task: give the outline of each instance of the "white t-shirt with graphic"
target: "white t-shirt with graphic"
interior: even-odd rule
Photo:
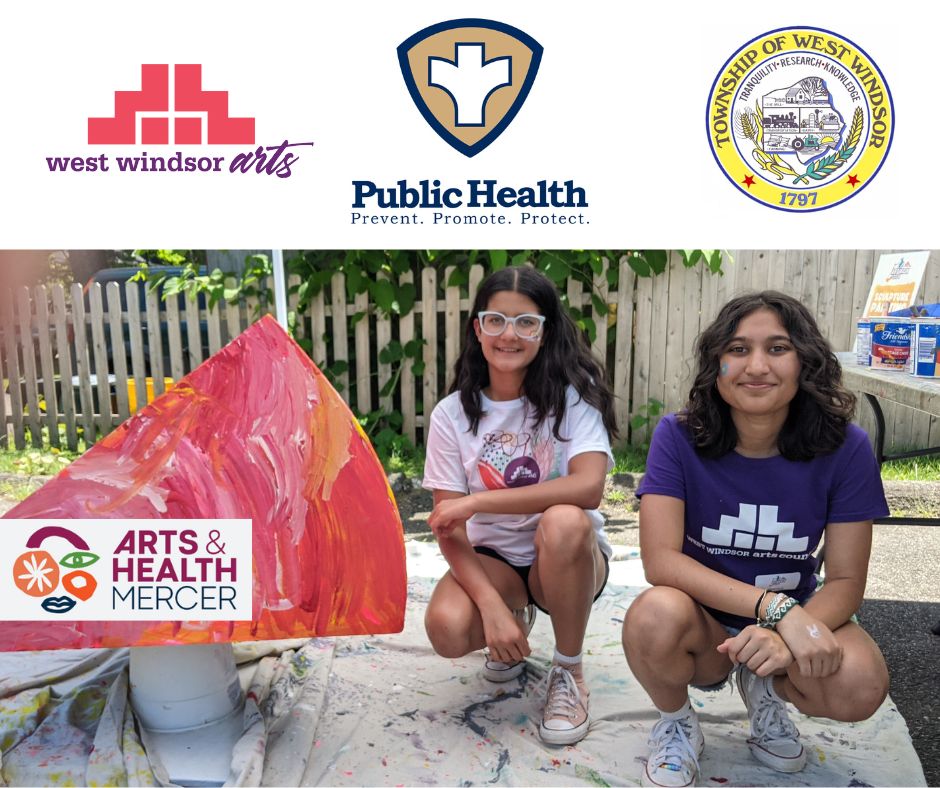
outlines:
[[[546,419],[536,434],[531,409],[524,398],[508,401],[493,401],[482,395],[483,416],[475,436],[469,429],[469,421],[461,405],[458,391],[439,402],[432,413],[427,437],[423,487],[430,490],[444,490],[468,493],[529,485],[568,475],[569,459],[586,452],[602,452],[608,456],[607,471],[612,470],[614,464],[608,437],[600,412],[580,397],[573,386],[567,388],[565,414],[559,432],[565,441],[558,441],[552,433],[553,420]],[[491,547],[515,565],[530,565],[535,559],[534,536],[541,513],[525,514],[477,513],[467,521],[467,534],[472,545]],[[600,548],[610,558],[611,549],[603,529],[604,518],[597,509],[585,510],[595,530]]]

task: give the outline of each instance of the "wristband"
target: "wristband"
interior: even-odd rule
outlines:
[[[773,624],[775,629],[776,626],[791,609],[799,604],[797,600],[791,597],[787,597],[785,601],[781,604],[775,612]]]
[[[784,594],[778,592],[768,606],[765,618],[765,623],[774,620],[775,613],[777,609],[788,597]]]
[[[758,626],[775,630],[777,625],[791,609],[799,604],[797,600],[784,594],[779,593],[772,601],[768,607],[766,618],[758,622]]]

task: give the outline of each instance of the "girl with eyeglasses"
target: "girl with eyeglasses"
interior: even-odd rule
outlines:
[[[434,508],[428,520],[450,569],[436,586],[426,612],[425,627],[436,653],[452,659],[486,647],[483,677],[494,682],[512,681],[526,669],[530,648],[527,639],[537,608],[550,616],[556,644],[552,665],[545,680],[545,700],[539,732],[546,744],[567,745],[582,740],[589,727],[588,697],[581,661],[582,646],[591,607],[606,583],[611,552],[599,510],[607,472],[614,466],[609,441],[617,436],[612,394],[586,340],[562,306],[557,290],[548,278],[531,267],[510,267],[492,274],[480,285],[470,314],[449,395],[434,408],[428,428],[423,486],[434,493]]]

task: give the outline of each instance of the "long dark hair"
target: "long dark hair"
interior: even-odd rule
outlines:
[[[828,342],[822,335],[812,314],[797,300],[775,290],[739,296],[726,303],[715,319],[700,335],[696,343],[696,372],[686,411],[682,415],[700,455],[707,457],[718,457],[736,448],[738,438],[729,407],[717,390],[720,357],[735,334],[741,320],[760,308],[774,311],[789,335],[800,362],[798,392],[790,403],[787,418],[778,436],[777,445],[780,454],[789,460],[806,460],[836,450],[845,440],[846,426],[854,414],[856,397],[843,387],[841,367]]]
[[[581,397],[600,412],[610,439],[615,440],[618,435],[612,395],[603,367],[593,356],[587,340],[563,307],[555,286],[544,274],[529,266],[503,268],[492,274],[481,283],[466,323],[463,346],[454,368],[454,379],[449,392],[459,391],[462,406],[469,420],[471,432],[476,436],[480,420],[484,413],[481,396],[482,390],[489,385],[489,369],[474,329],[474,320],[479,312],[487,309],[491,297],[498,292],[511,290],[532,299],[545,319],[543,346],[526,370],[522,392],[533,411],[537,430],[549,416],[554,420],[553,433],[556,439],[565,440],[558,434],[566,407],[566,387],[571,384]]]

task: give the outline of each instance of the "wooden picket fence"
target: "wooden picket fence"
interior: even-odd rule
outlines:
[[[0,448],[90,444],[127,419],[135,408],[164,392],[165,379],[180,379],[262,315],[273,311],[273,305],[257,298],[207,309],[205,304],[180,297],[164,302],[137,283],[93,285],[86,295],[78,285],[0,291],[0,372],[6,392],[0,398]],[[606,274],[595,277],[592,291],[609,305],[609,315],[595,314],[589,288],[571,278],[564,289],[568,300],[597,323],[593,352],[607,364],[623,438],[638,445],[647,442],[655,419],[629,430],[629,417],[643,413],[652,399],[663,403],[665,413],[680,408],[690,388],[694,339],[728,298],[743,291],[775,288],[799,297],[817,316],[822,329],[838,351],[853,348],[856,318],[860,315],[880,251],[739,251],[720,277],[699,268],[686,269],[674,258],[664,274],[650,278],[637,277],[624,260],[611,262],[618,267],[617,286],[608,288]],[[349,368],[335,377],[340,394],[359,412],[399,410],[403,417],[402,432],[416,443],[422,442],[425,419],[449,385],[472,300],[484,272],[476,265],[469,272],[469,288],[445,287],[451,272],[429,268],[400,277],[415,284],[419,296],[412,312],[400,317],[383,314],[363,294],[348,300],[343,274],[337,274],[297,320],[297,337],[311,343],[313,359],[323,368],[345,361]],[[897,448],[940,441],[940,424],[924,414],[899,406],[885,409],[890,433]],[[378,363],[379,352],[394,340],[404,345],[415,338],[423,338],[423,374],[415,375],[408,360],[392,393],[379,394],[394,373],[391,365]],[[940,272],[934,264],[929,269],[923,300],[940,302]],[[863,427],[869,417],[860,406]]]

